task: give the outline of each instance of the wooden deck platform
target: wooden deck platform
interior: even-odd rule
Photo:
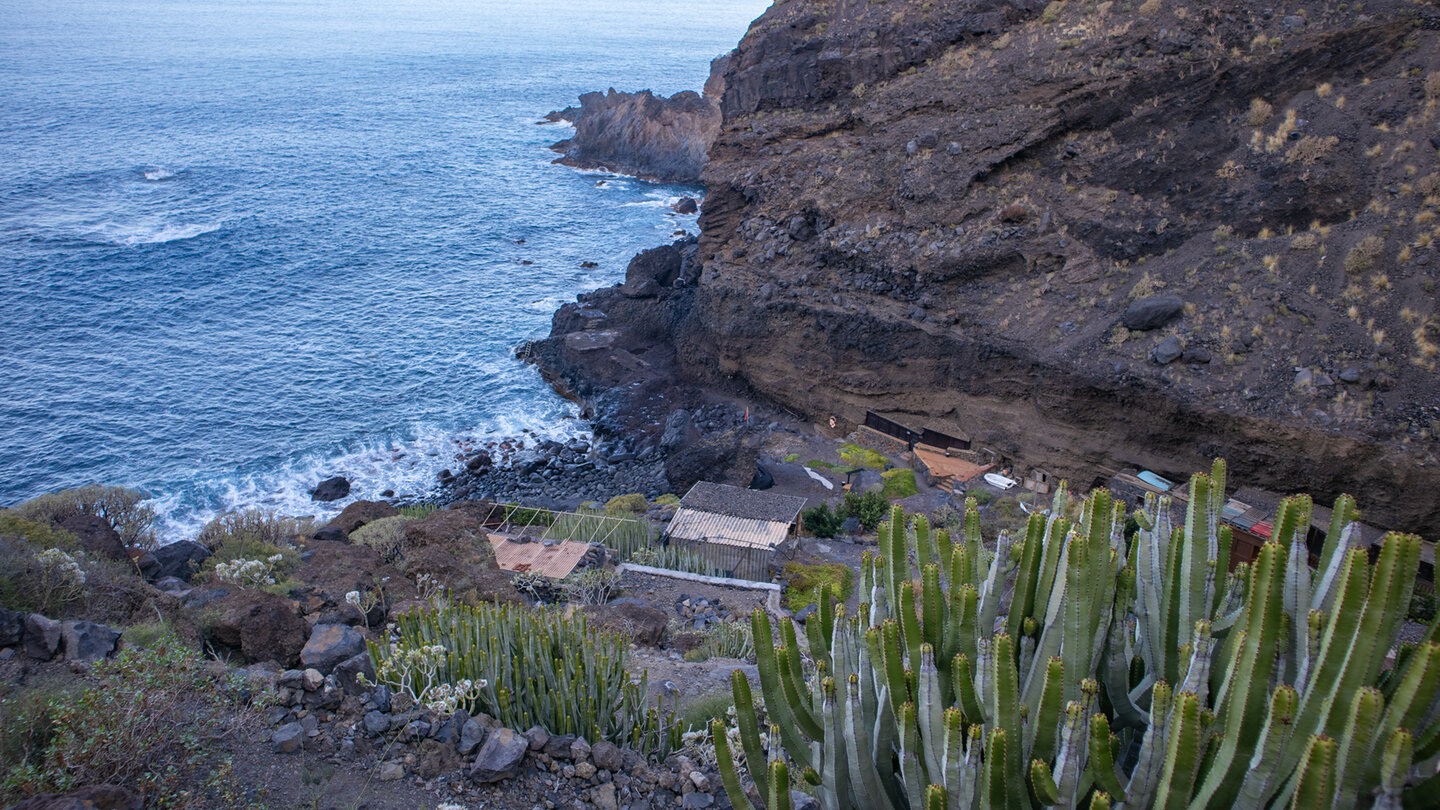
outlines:
[[[937,487],[945,491],[953,493],[956,485],[978,477],[992,469],[994,465],[973,463],[957,456],[947,456],[943,450],[923,444],[915,444],[914,453],[926,466]]]
[[[573,571],[589,549],[588,544],[570,541],[557,541],[548,546],[541,542],[516,543],[509,540],[510,535],[499,533],[488,533],[488,539],[495,553],[497,566],[504,571],[512,573],[537,572],[551,579],[562,579]]]

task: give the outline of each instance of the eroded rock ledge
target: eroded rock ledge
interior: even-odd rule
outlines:
[[[552,113],[552,120],[573,120],[576,131],[573,137],[554,144],[551,148],[563,154],[555,162],[582,168],[600,168],[662,182],[699,182],[708,149],[719,129],[721,119],[718,101],[691,91],[684,91],[667,98],[645,91],[621,93],[612,88],[606,93],[592,92],[580,96],[580,107]]]

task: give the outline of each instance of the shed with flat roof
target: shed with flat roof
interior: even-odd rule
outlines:
[[[700,554],[729,576],[768,582],[776,554],[786,546],[799,513],[806,503],[804,498],[701,481],[695,484],[681,500],[662,541]]]

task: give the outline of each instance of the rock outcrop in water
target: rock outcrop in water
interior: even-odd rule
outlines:
[[[1023,468],[1034,465],[1087,486],[1107,470],[1133,465],[1179,474],[1224,455],[1238,480],[1279,490],[1359,495],[1376,523],[1440,534],[1440,505],[1425,494],[1440,486],[1440,348],[1434,277],[1439,266],[1440,18],[1432,7],[1383,0],[1358,9],[1301,1],[1281,10],[1232,1],[1199,6],[986,0],[948,4],[791,0],[774,4],[751,28],[724,68],[723,123],[707,158],[698,285],[623,305],[640,313],[587,320],[584,306],[561,309],[552,340],[598,348],[572,354],[577,362],[610,363],[597,335],[637,356],[638,334],[659,342],[689,378],[771,401],[813,417],[855,424],[869,409],[969,437]],[[1182,299],[1179,315],[1140,320],[1133,303],[1168,294]],[[555,372],[573,392],[586,387],[573,364]]]
[[[556,162],[583,168],[600,168],[664,182],[699,182],[707,151],[719,129],[721,119],[718,101],[687,90],[667,98],[653,95],[649,90],[632,93],[619,93],[612,88],[606,93],[593,92],[582,95],[578,112],[571,108],[551,114],[555,120],[572,120],[576,131],[573,137],[554,144],[552,148],[563,154]]]

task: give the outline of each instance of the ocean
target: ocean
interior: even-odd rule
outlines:
[[[187,537],[220,511],[254,507],[321,517],[346,504],[314,505],[308,490],[330,474],[350,477],[355,497],[423,497],[468,448],[527,431],[563,439],[586,432],[574,409],[512,355],[517,344],[546,333],[553,310],[580,292],[616,283],[633,253],[696,230],[695,218],[673,214],[671,203],[701,190],[557,166],[547,145],[573,132],[565,125],[535,123],[590,90],[648,88],[662,95],[703,86],[711,59],[730,49],[767,4],[753,0],[627,0],[199,2],[192,0],[9,0],[0,36],[0,505],[88,482],[134,486],[152,494],[165,540]]]

